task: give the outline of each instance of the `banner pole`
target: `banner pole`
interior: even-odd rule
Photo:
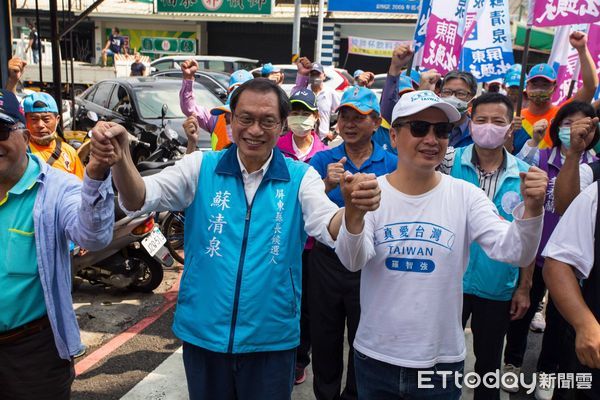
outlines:
[[[525,85],[525,80],[527,68],[527,61],[530,44],[532,26],[528,25],[526,31],[524,47],[521,65],[522,65],[519,90],[519,95],[517,103],[516,112],[516,116],[521,116],[521,113],[523,101],[523,93]]]

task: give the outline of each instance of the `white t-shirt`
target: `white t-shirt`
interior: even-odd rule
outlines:
[[[462,324],[463,275],[469,258],[469,247],[472,241],[477,241],[491,258],[515,265],[529,265],[535,257],[541,234],[543,216],[526,220],[520,219],[524,210],[522,202],[513,211],[515,219],[512,224],[500,218],[494,205],[480,189],[471,183],[440,174],[442,180],[434,189],[422,195],[412,196],[401,193],[389,183],[386,175],[378,178],[381,191],[381,204],[377,211],[366,213],[364,228],[361,234],[351,235],[343,224],[336,245],[336,252],[342,263],[351,271],[362,269],[360,294],[361,308],[360,322],[354,343],[354,348],[370,357],[390,364],[412,368],[427,368],[439,363],[458,362],[464,360],[466,352]]]
[[[319,135],[321,139],[325,138],[329,132],[331,115],[336,112],[341,100],[340,95],[334,90],[328,87],[324,86],[320,92],[316,96],[319,118]]]
[[[579,278],[587,278],[594,264],[594,244],[595,224],[598,196],[597,184],[587,186],[577,197],[576,197],[564,214],[555,229],[542,253],[542,256],[552,258],[570,265],[576,269]]]
[[[580,191],[582,191],[592,184],[594,181],[593,176],[593,172],[591,168],[588,164],[580,164],[579,168],[580,180]]]

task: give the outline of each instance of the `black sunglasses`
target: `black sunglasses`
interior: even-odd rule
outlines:
[[[2,123],[0,123],[0,142],[8,139],[11,133],[11,132],[26,128],[20,123],[18,123],[13,125],[9,125]]]
[[[425,137],[429,132],[432,125],[435,136],[439,139],[448,139],[453,128],[454,124],[447,122],[436,123],[432,123],[425,121],[398,121],[393,124],[393,127],[396,128],[406,125],[410,125],[410,131],[413,137]]]

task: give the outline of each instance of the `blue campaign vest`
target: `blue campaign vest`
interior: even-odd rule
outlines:
[[[470,254],[468,267],[463,278],[463,292],[487,299],[501,301],[507,301],[511,299],[518,282],[519,269],[510,264],[500,262],[490,259],[477,243],[473,242],[470,247]],[[513,220],[512,214],[514,207],[522,201],[519,172],[526,172],[529,168],[528,164],[505,152],[506,158],[506,170],[500,178],[495,196],[493,201],[501,217],[509,222]],[[454,165],[450,173],[453,177],[467,181],[479,186],[479,178],[475,166],[471,163],[474,145],[472,144],[466,147],[456,149]]]
[[[186,220],[184,229],[186,261],[181,283],[173,330],[180,339],[211,351],[225,353],[240,353],[287,350],[299,345],[299,325],[301,290],[301,270],[302,252],[307,238],[301,206],[298,197],[300,185],[309,165],[284,157],[276,147],[273,151],[273,157],[251,205],[247,205],[242,175],[237,156],[237,147],[233,145],[225,151],[204,153],[195,199],[186,210]]]

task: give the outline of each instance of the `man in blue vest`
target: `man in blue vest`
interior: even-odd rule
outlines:
[[[341,222],[342,212],[327,197],[323,181],[317,172],[307,164],[284,157],[275,146],[290,108],[287,96],[276,84],[262,77],[243,83],[234,93],[230,103],[234,144],[225,151],[188,154],[174,166],[156,175],[142,179],[132,162],[125,129],[118,124],[110,124],[108,129],[95,129],[92,140],[97,157],[113,165],[114,181],[126,210],[186,210],[185,238],[186,266],[182,279],[173,330],[183,342],[184,361],[190,399],[255,399],[286,400],[290,398],[294,380],[296,349],[299,343],[299,328],[301,289],[301,257],[307,234],[332,246]],[[351,176],[345,174],[342,186],[344,195],[352,194],[351,209],[371,210],[376,208],[379,201],[379,190],[374,175],[358,174]]]
[[[471,243],[469,263],[463,279],[463,308],[462,319],[464,328],[470,316],[475,356],[475,372],[482,376],[489,372],[495,372],[501,368],[501,358],[505,335],[511,320],[522,318],[529,307],[529,291],[532,284],[533,265],[521,270],[509,264],[493,260],[486,255],[479,244]],[[513,106],[509,98],[499,93],[487,93],[473,100],[469,129],[473,143],[446,153],[446,159],[440,169],[454,177],[474,184],[482,189],[487,196],[494,204],[500,216],[507,221],[513,221],[513,210],[522,200],[520,189],[521,180],[520,174],[528,171],[529,165],[518,159],[505,150],[504,144],[512,128]],[[475,390],[474,399],[499,399],[500,389],[479,385]]]

